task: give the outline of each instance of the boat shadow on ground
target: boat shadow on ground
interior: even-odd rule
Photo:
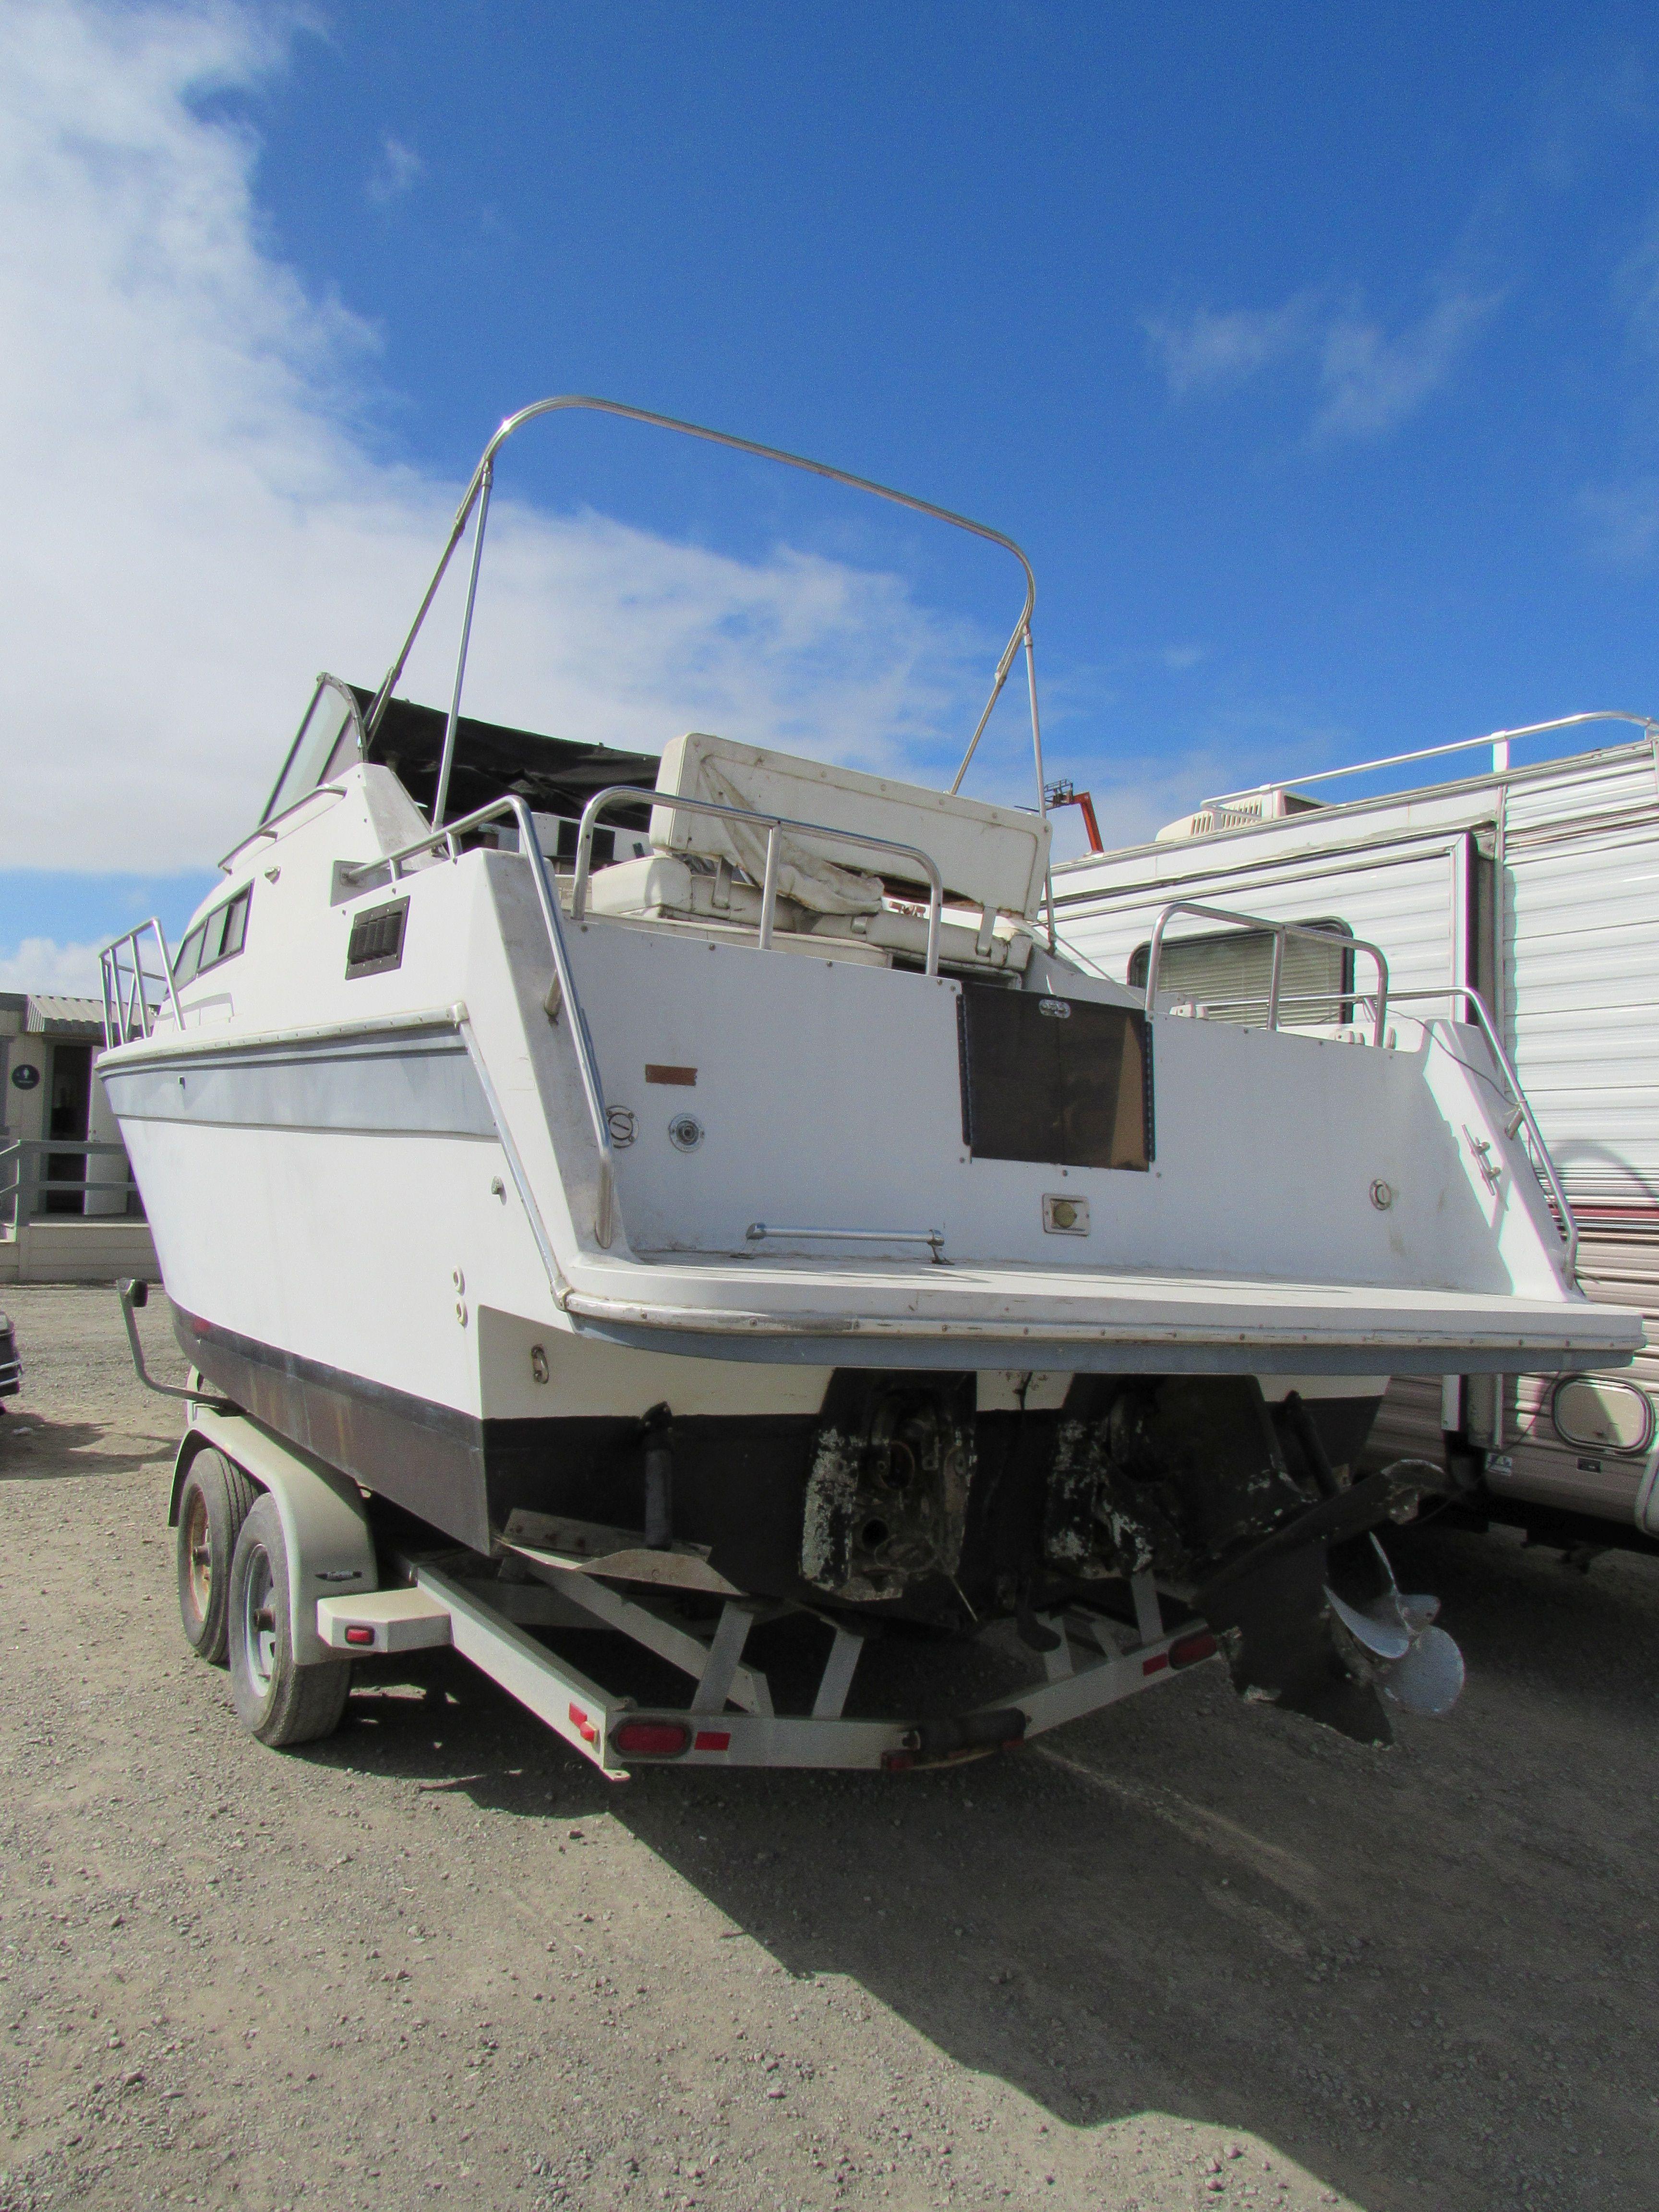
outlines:
[[[1427,1529],[1411,1540],[1408,1580],[1442,1591],[1470,1657],[1471,1691],[1450,1722],[1407,1723],[1399,1748],[1380,1752],[1236,1698],[1214,1666],[1024,1749],[966,1767],[900,1777],[640,1769],[628,1785],[607,1785],[453,1654],[425,1654],[356,1697],[347,1730],[315,1755],[549,1822],[611,1814],[793,1975],[848,1978],[960,2063],[1008,2081],[1068,2125],[1088,2129],[1150,2110],[1254,2135],[1370,2208],[1638,2202],[1650,2157],[1646,2118],[1621,2086],[1644,2077],[1656,2018],[1653,1936],[1632,1919],[1647,1880],[1638,1851],[1659,1771],[1651,1717],[1659,1675],[1659,1577],[1644,1561],[1585,1578],[1499,1540]],[[899,1663],[936,1670],[950,1653],[908,1651]]]
[[[52,1421],[32,1411],[6,1413],[0,1420],[0,1483],[15,1480],[37,1481],[131,1474],[171,1460],[177,1448],[176,1437],[159,1435],[153,1438],[133,1439],[130,1431],[120,1431],[125,1442],[140,1441],[151,1448],[137,1451],[99,1449],[112,1429],[108,1423]]]

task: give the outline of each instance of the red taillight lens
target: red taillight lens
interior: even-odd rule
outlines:
[[[673,1721],[633,1719],[623,1722],[611,1730],[609,1741],[611,1747],[626,1754],[672,1757],[682,1754],[690,1747],[692,1732],[686,1723]]]
[[[351,1625],[344,1629],[344,1641],[346,1644],[356,1647],[372,1647],[375,1640],[375,1632],[371,1626]]]
[[[1200,1632],[1176,1639],[1170,1648],[1169,1659],[1172,1668],[1180,1668],[1203,1661],[1215,1655],[1218,1648],[1217,1638],[1208,1632]]]

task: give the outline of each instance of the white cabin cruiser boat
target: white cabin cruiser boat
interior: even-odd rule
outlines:
[[[652,757],[477,722],[459,708],[495,455],[528,420],[574,404],[715,436],[604,402],[550,400],[510,418],[487,448],[410,637],[375,695],[324,676],[265,810],[173,956],[152,924],[105,955],[109,1048],[99,1064],[145,1199],[178,1328],[204,1397],[179,1462],[240,1421],[252,1478],[278,1448],[370,1501],[368,1566],[317,1571],[385,1582],[391,1522],[486,1565],[507,1552],[648,1607],[796,1605],[854,1640],[885,1619],[973,1627],[1011,1619],[1055,1678],[1072,1668],[1066,1621],[1119,1622],[1163,1668],[1170,1618],[1224,1640],[1237,1681],[1374,1736],[1390,1668],[1423,1652],[1428,1611],[1391,1585],[1333,1593],[1330,1549],[1405,1511],[1434,1473],[1417,1462],[1350,1479],[1388,1376],[1598,1367],[1632,1355],[1640,1322],[1577,1292],[1553,1170],[1505,1058],[1463,1024],[1409,1018],[1389,1004],[1386,963],[1320,1034],[1193,1021],[1158,988],[1116,986],[1055,950],[1025,562],[1026,592],[990,701],[1025,653],[1040,805],[1026,812],[692,732]],[[409,649],[470,520],[473,560],[448,713],[396,696]],[[301,1668],[349,1650],[295,1601],[291,1656]],[[204,1501],[190,1539],[223,1581],[228,1508]],[[195,1617],[204,1646],[218,1638],[205,1579]]]

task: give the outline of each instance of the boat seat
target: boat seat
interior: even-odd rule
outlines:
[[[599,870],[590,878],[587,904],[593,914],[619,918],[702,921],[758,931],[762,891],[723,864],[672,854],[653,853]],[[775,928],[778,937],[809,936],[817,939],[878,950],[919,962],[926,958],[927,916],[885,906],[877,913],[816,914],[781,894],[775,902]],[[946,965],[1024,972],[1035,940],[1025,929],[1000,920],[988,939],[975,926],[945,920],[941,922],[940,959]]]
[[[587,903],[592,912],[610,915],[702,919],[758,929],[763,893],[727,867],[672,854],[656,852],[595,871],[589,881]],[[806,919],[805,909],[781,894],[775,901],[775,927],[779,932],[800,930]]]

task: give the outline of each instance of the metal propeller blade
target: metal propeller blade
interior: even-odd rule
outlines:
[[[1377,1685],[1384,1697],[1405,1711],[1439,1717],[1450,1711],[1461,1694],[1465,1684],[1465,1665],[1458,1645],[1446,1632],[1432,1626],[1424,1629],[1403,1659],[1383,1670]]]
[[[1412,1631],[1400,1620],[1390,1599],[1385,1596],[1372,1607],[1362,1611],[1346,1603],[1327,1586],[1324,1595],[1338,1620],[1365,1651],[1384,1662],[1398,1662],[1407,1656],[1412,1645]]]

